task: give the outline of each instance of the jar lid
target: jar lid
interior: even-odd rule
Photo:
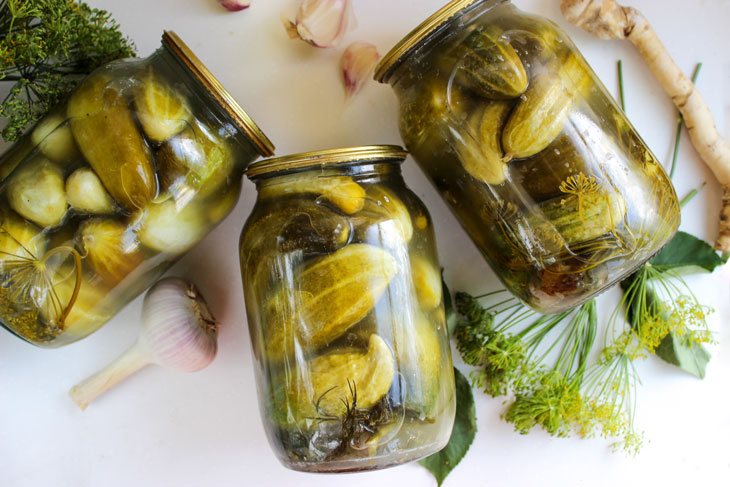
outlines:
[[[163,31],[163,42],[188,68],[204,87],[217,101],[238,126],[254,143],[259,153],[264,157],[271,157],[274,152],[274,145],[253,120],[243,109],[174,31]]]
[[[408,151],[397,145],[371,145],[306,152],[262,160],[251,165],[248,169],[246,174],[251,179],[267,174],[275,172],[303,169],[353,162],[366,162],[392,160],[405,160]]]
[[[464,9],[475,4],[481,0],[452,0],[420,24],[392,48],[381,60],[376,67],[374,73],[374,79],[379,82],[383,83],[387,83],[396,65],[399,64],[403,57],[411,51],[435,31],[439,27],[458,14]]]

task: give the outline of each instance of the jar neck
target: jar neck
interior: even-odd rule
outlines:
[[[389,78],[388,82],[396,91],[408,89],[412,82],[418,82],[413,75],[416,71],[421,72],[423,71],[414,67],[428,59],[435,47],[448,39],[458,35],[457,33],[466,31],[467,26],[486,13],[499,6],[506,8],[516,9],[510,0],[480,0],[466,7],[457,14],[445,21],[435,29],[419,43],[403,55],[397,62]]]
[[[401,166],[402,160],[388,160],[373,162],[351,162],[340,164],[329,164],[325,166],[309,167],[289,171],[281,170],[274,173],[260,175],[253,179],[258,190],[266,187],[288,182],[294,179],[300,180],[330,178],[347,176],[357,181],[377,183],[387,180],[402,179]]]
[[[247,134],[241,129],[220,104],[218,100],[212,95],[190,69],[167,44],[163,42],[160,48],[147,58],[146,62],[151,66],[172,85],[182,85],[207,113],[202,113],[198,110],[199,116],[210,118],[213,126],[219,127],[219,135],[231,141],[246,153],[252,155],[251,160],[259,157],[259,152],[255,144]]]

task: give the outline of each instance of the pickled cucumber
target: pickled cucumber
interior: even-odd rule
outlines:
[[[138,130],[127,99],[118,89],[111,84],[108,75],[96,74],[88,78],[69,99],[67,113],[71,120],[71,128],[78,147],[111,196],[128,211],[145,207],[157,194],[157,185],[152,154],[144,139]]]
[[[140,81],[134,91],[134,101],[136,114],[144,132],[151,141],[158,142],[164,142],[180,132],[187,126],[192,117],[192,113],[185,99],[157,77],[152,70],[148,70],[140,77]]]
[[[294,370],[288,378],[283,377],[274,384],[275,390],[271,403],[273,410],[273,418],[283,425],[303,427],[307,424],[317,424],[317,419],[343,418],[356,393],[357,408],[369,409],[388,393],[395,376],[396,367],[393,353],[384,340],[377,335],[371,335],[366,353],[346,349],[319,356],[305,362],[301,370]]]
[[[244,230],[245,237],[242,241],[241,253],[242,265],[245,274],[251,275],[259,292],[263,292],[273,283],[277,283],[283,278],[280,267],[272,264],[272,259],[278,259],[280,255],[291,253],[302,259],[336,251],[346,245],[351,237],[351,225],[345,216],[311,200],[303,199],[284,203],[275,210],[266,213],[257,218],[252,218]]]
[[[472,90],[476,93],[487,98],[498,99],[510,99],[519,96],[528,88],[528,77],[521,59],[499,29],[493,26],[486,26],[471,33],[456,49],[454,55],[460,60],[457,64],[456,81]]]
[[[437,401],[440,388],[441,366],[443,358],[440,333],[439,324],[430,322],[423,313],[419,313],[409,321],[398,324],[396,336],[397,348],[396,355],[406,387],[406,406],[410,409],[429,416],[433,414],[433,408]]]
[[[158,174],[162,190],[170,191],[178,201],[193,195],[205,197],[215,193],[230,179],[235,166],[235,162],[231,148],[228,143],[199,121],[195,120],[183,132],[169,140],[161,146],[156,155],[156,159],[159,167]]]
[[[410,213],[404,203],[389,189],[383,185],[373,184],[366,189],[366,201],[364,207],[351,218],[359,239],[369,242],[373,237],[377,240],[388,236],[383,235],[382,225],[388,222],[393,222],[398,238],[406,244],[410,241],[413,235],[413,224]],[[377,224],[376,235],[368,235]]]
[[[433,310],[441,304],[442,296],[442,285],[440,273],[425,257],[417,256],[411,257],[411,272],[419,303],[425,311]]]
[[[459,148],[459,159],[465,170],[477,180],[490,185],[498,185],[504,182],[508,173],[508,165],[502,150],[500,138],[501,131],[511,107],[508,102],[494,102],[486,105],[481,111],[477,110],[471,129],[472,137],[467,139]]]
[[[551,73],[543,73],[533,81],[524,96],[511,113],[504,128],[502,135],[502,145],[505,152],[510,156],[516,158],[523,158],[531,156],[543,150],[559,135],[568,119],[573,103],[572,97],[566,90],[560,77]]]
[[[352,214],[362,209],[365,203],[365,190],[349,176],[325,174],[318,178],[307,175],[294,174],[277,179],[275,183],[267,184],[259,188],[259,197],[263,199],[278,198],[308,193],[318,195],[323,200],[333,205],[346,214]]]
[[[533,224],[533,229],[539,236],[543,234],[544,241],[549,241],[555,231],[568,246],[574,246],[612,232],[622,225],[626,212],[626,204],[620,193],[603,190],[599,190],[583,195],[571,194],[541,203],[540,209],[549,222],[549,226],[539,223]]]
[[[286,282],[266,303],[263,312],[264,343],[266,348],[266,354],[270,360],[280,360],[300,349],[305,352],[313,351],[338,338],[350,327],[366,315],[385,291],[391,279],[398,271],[398,263],[388,252],[369,244],[351,244],[329,255],[305,264],[294,274],[293,282]]]

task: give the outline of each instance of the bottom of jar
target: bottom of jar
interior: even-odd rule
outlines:
[[[327,461],[323,462],[292,462],[286,459],[280,459],[281,463],[286,467],[297,471],[313,473],[352,473],[383,469],[393,467],[422,459],[443,449],[448,441],[442,444],[432,444],[399,452],[392,452],[378,456]]]

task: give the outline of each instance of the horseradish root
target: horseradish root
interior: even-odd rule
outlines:
[[[636,9],[620,5],[614,0],[561,0],[561,9],[567,20],[602,39],[627,39],[633,43],[650,69],[679,110],[683,117],[692,143],[703,161],[707,164],[723,187],[723,195],[719,232],[715,245],[715,249],[730,253],[730,146],[719,134],[708,106],[692,82],[678,67],[644,16]]]

